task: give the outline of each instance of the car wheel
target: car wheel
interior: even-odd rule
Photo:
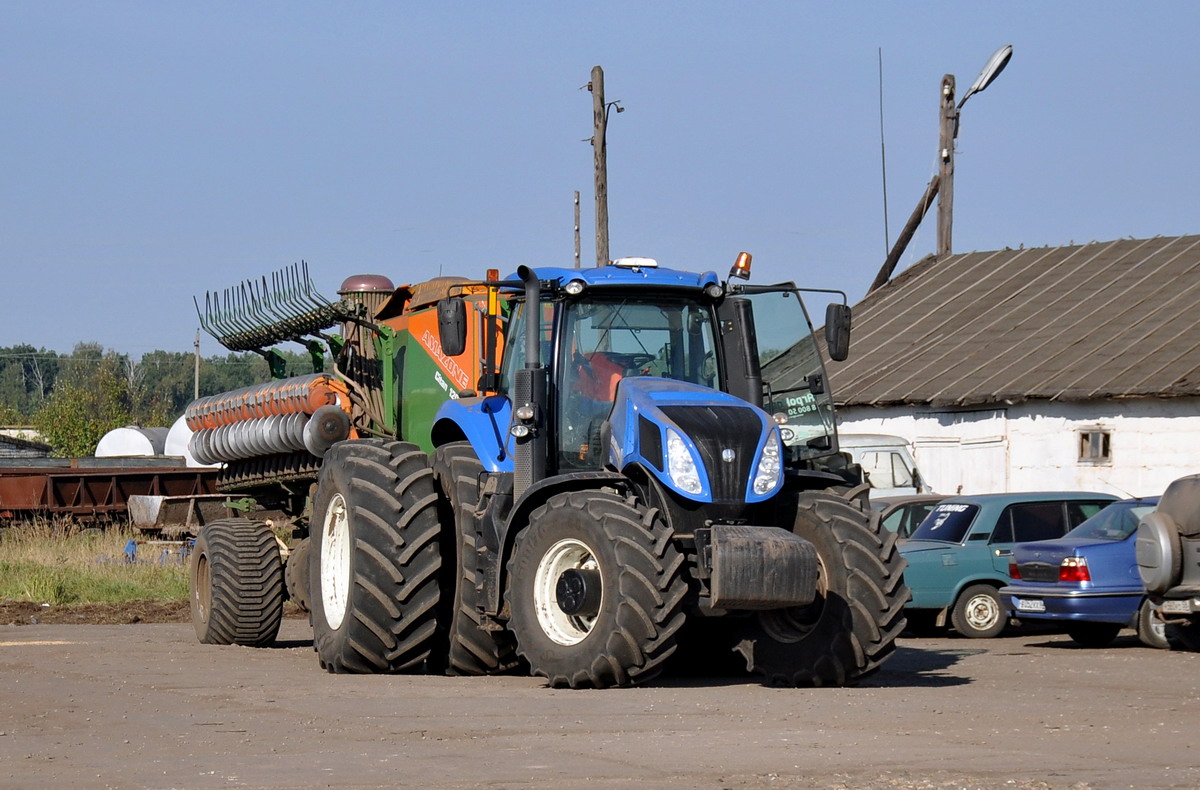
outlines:
[[[996,588],[985,584],[978,584],[967,587],[956,601],[951,618],[952,625],[960,635],[970,638],[993,638],[999,635],[1007,625],[1007,617],[998,595]]]
[[[1146,646],[1158,649],[1168,649],[1170,645],[1166,631],[1166,624],[1154,609],[1150,601],[1147,599],[1142,602],[1138,612],[1137,625],[1137,631],[1140,641]]]
[[[1121,628],[1120,624],[1087,622],[1069,624],[1066,629],[1067,634],[1079,645],[1090,648],[1098,648],[1107,646],[1115,640]]]

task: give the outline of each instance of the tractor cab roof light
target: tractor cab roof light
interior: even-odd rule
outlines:
[[[729,273],[729,279],[736,278],[746,280],[750,279],[752,257],[750,253],[744,251],[739,253]]]
[[[571,280],[565,284],[564,291],[571,296],[576,296],[583,292],[585,288],[585,281],[576,279],[575,280]]]
[[[646,257],[623,257],[612,260],[612,265],[617,267],[630,269],[653,268],[658,268],[658,262],[654,259]]]

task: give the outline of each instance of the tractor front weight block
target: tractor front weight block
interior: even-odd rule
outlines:
[[[819,562],[816,547],[809,541],[781,528],[761,526],[715,525],[708,528],[697,529],[695,534],[702,574],[708,573],[711,607],[721,609],[764,610],[812,604],[816,594]]]

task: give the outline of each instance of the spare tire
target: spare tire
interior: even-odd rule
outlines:
[[[1164,512],[1154,511],[1143,517],[1138,526],[1135,541],[1135,551],[1139,574],[1148,593],[1160,595],[1178,583],[1181,569],[1180,540],[1175,521]]]
[[[1157,511],[1171,517],[1179,534],[1186,537],[1200,537],[1200,475],[1190,475],[1175,480],[1167,488],[1160,499]]]

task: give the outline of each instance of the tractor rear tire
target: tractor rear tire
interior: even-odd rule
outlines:
[[[1068,625],[1065,630],[1070,638],[1081,646],[1089,648],[1101,648],[1110,645],[1117,637],[1121,629],[1120,624],[1091,622],[1079,622]]]
[[[310,574],[314,645],[322,668],[334,673],[379,673],[422,670],[436,639],[436,614],[439,597],[438,575],[441,561],[436,496],[426,454],[414,445],[395,441],[355,440],[338,443],[326,454],[321,469],[311,525]]]
[[[897,551],[895,534],[881,528],[878,512],[864,510],[860,499],[851,500],[825,493],[800,494],[792,532],[814,543],[819,557],[818,591],[814,602],[806,606],[760,612],[735,622],[734,629],[740,634],[734,648],[745,660],[747,670],[762,675],[768,684],[787,686],[840,686],[852,683],[876,670],[895,650],[895,640],[905,627],[904,605],[911,595],[901,576],[906,562]]]
[[[202,644],[266,646],[274,643],[282,620],[284,596],[283,568],[278,543],[266,523],[242,518],[211,521],[200,529],[193,551],[189,574],[190,610],[197,637]]]
[[[296,604],[303,612],[307,613],[311,611],[310,600],[310,558],[311,542],[310,538],[304,538],[296,546],[289,555],[284,567],[284,574],[288,598]]]
[[[528,526],[517,537],[508,569],[508,601],[512,615],[510,626],[516,638],[518,654],[527,661],[533,674],[545,677],[552,687],[601,688],[642,684],[657,676],[676,647],[676,634],[686,618],[681,607],[688,588],[682,574],[684,558],[671,542],[671,533],[656,509],[643,507],[633,498],[606,491],[583,491],[555,495],[531,514]],[[572,614],[559,601],[563,580],[570,576],[583,582]]]
[[[443,582],[442,589],[443,611],[438,621],[448,630],[444,640],[446,654],[440,661],[449,675],[480,675],[500,673],[511,669],[519,663],[512,633],[503,628],[489,629],[484,626],[479,605],[482,595],[484,574],[481,562],[476,511],[479,499],[479,480],[484,468],[468,442],[456,442],[437,448],[432,459],[435,486],[439,493],[439,509],[442,522]],[[457,558],[453,565],[448,561],[451,557]]]

